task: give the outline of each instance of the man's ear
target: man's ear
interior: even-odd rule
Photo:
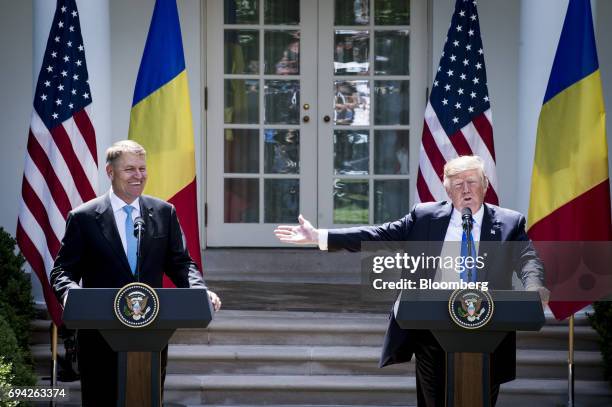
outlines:
[[[111,164],[109,163],[105,166],[106,172],[109,178],[112,178],[113,169]]]

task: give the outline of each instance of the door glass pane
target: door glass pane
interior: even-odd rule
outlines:
[[[409,205],[409,181],[407,180],[374,180],[374,223],[378,224],[395,220],[400,218],[407,214],[410,210]]]
[[[399,30],[397,31],[375,31],[375,75],[409,75],[409,30]]]
[[[264,213],[265,223],[295,223],[299,213],[299,179],[266,179],[264,187]]]
[[[365,25],[369,23],[369,18],[370,14],[369,7],[369,0],[335,0],[335,14],[334,25]]]
[[[257,74],[259,70],[259,33],[255,30],[225,30],[224,38],[225,42],[224,51],[225,56],[224,61],[224,72],[227,74]]]
[[[265,168],[265,173],[280,174],[299,174],[299,151],[300,147],[299,136],[299,130],[296,129],[286,130],[265,129],[265,148],[264,152]]]
[[[369,143],[368,141],[369,131],[356,131],[336,130],[334,133],[334,174],[360,174],[358,175],[368,174],[369,162]]]
[[[296,75],[300,73],[300,38],[299,31],[285,31],[275,30],[273,31],[265,31],[264,43],[265,61],[265,65],[264,74],[290,75]]]
[[[255,124],[259,122],[259,80],[229,79],[225,79],[225,86],[224,123],[248,123]]]
[[[264,24],[271,24],[296,25],[300,23],[300,4],[299,0],[265,0],[264,5]]]
[[[299,94],[300,84],[299,80],[266,80],[264,92],[265,100],[265,124],[299,124],[299,107],[300,99]]]
[[[334,74],[339,75],[364,75],[369,73],[369,31],[343,30],[335,30],[334,45]]]
[[[409,81],[375,81],[375,114],[374,123],[377,125],[393,125],[400,124],[405,125],[409,124]]]
[[[365,125],[369,125],[370,121],[369,117],[370,113],[370,90],[369,81],[365,80],[358,80],[354,81],[334,81],[335,91],[335,101],[334,124],[339,125],[353,125],[358,126]]]
[[[259,179],[255,178],[246,179],[234,178],[226,178],[224,182],[224,221],[227,223],[257,223],[259,220]]]
[[[259,172],[259,133],[257,129],[225,129],[224,152],[224,169],[225,173],[255,173]]]
[[[368,223],[368,184],[368,180],[340,179],[335,179],[333,189],[334,206],[333,213],[333,222],[337,224],[363,224]]]
[[[375,0],[375,25],[408,25],[410,18],[410,0]]]
[[[374,134],[374,174],[409,174],[409,130],[376,130]]]
[[[224,24],[257,24],[259,19],[258,0],[225,0],[224,5]]]

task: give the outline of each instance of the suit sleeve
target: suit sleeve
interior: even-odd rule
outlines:
[[[84,242],[78,218],[75,214],[70,213],[67,219],[65,233],[57,256],[52,270],[50,274],[50,283],[56,296],[62,305],[68,292],[72,288],[80,288],[79,284],[82,274],[82,256],[84,252]]]
[[[514,269],[526,290],[535,290],[539,287],[544,286],[544,269],[543,264],[525,230],[526,221],[524,216],[520,215],[516,235],[513,240],[517,242],[513,249],[513,257]]]
[[[166,258],[166,263],[164,268],[168,276],[177,287],[182,288],[207,288],[200,272],[190,256],[187,247],[185,237],[181,229],[174,206],[172,205],[170,215],[169,235],[168,244],[168,252]]]
[[[335,251],[343,249],[353,252],[361,251],[361,243],[371,241],[402,241],[407,239],[414,223],[416,217],[414,207],[411,212],[403,218],[393,222],[386,223],[381,225],[334,229],[328,230],[328,251]]]

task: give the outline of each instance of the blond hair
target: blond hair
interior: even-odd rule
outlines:
[[[478,156],[474,155],[472,156],[460,156],[449,161],[445,164],[444,169],[443,184],[446,189],[450,189],[450,179],[456,175],[465,171],[472,170],[478,170],[481,179],[482,185],[485,189],[488,188],[488,178],[486,177],[483,160]]]
[[[120,140],[114,144],[106,150],[106,165],[113,165],[120,158],[123,153],[130,153],[143,156],[146,156],[146,151],[143,146],[136,142],[132,140]]]

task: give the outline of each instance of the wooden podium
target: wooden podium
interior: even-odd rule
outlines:
[[[137,328],[128,327],[118,320],[114,311],[115,296],[120,289],[104,288],[70,289],[62,318],[69,329],[89,329],[98,330],[113,350],[118,352],[118,395],[117,406],[162,406],[161,367],[160,354],[177,328],[206,328],[212,319],[212,309],[206,289],[188,288],[154,289],[159,299],[159,313],[153,322],[146,326]]]
[[[489,291],[494,303],[493,315],[487,324],[477,329],[467,329],[458,325],[451,319],[449,311],[449,299],[454,291],[447,290],[404,290],[401,295],[396,320],[402,329],[419,329],[430,330],[446,353],[446,407],[490,407],[491,388],[490,373],[490,355],[499,345],[507,334],[514,331],[539,331],[545,322],[543,310],[539,294],[533,291]]]

